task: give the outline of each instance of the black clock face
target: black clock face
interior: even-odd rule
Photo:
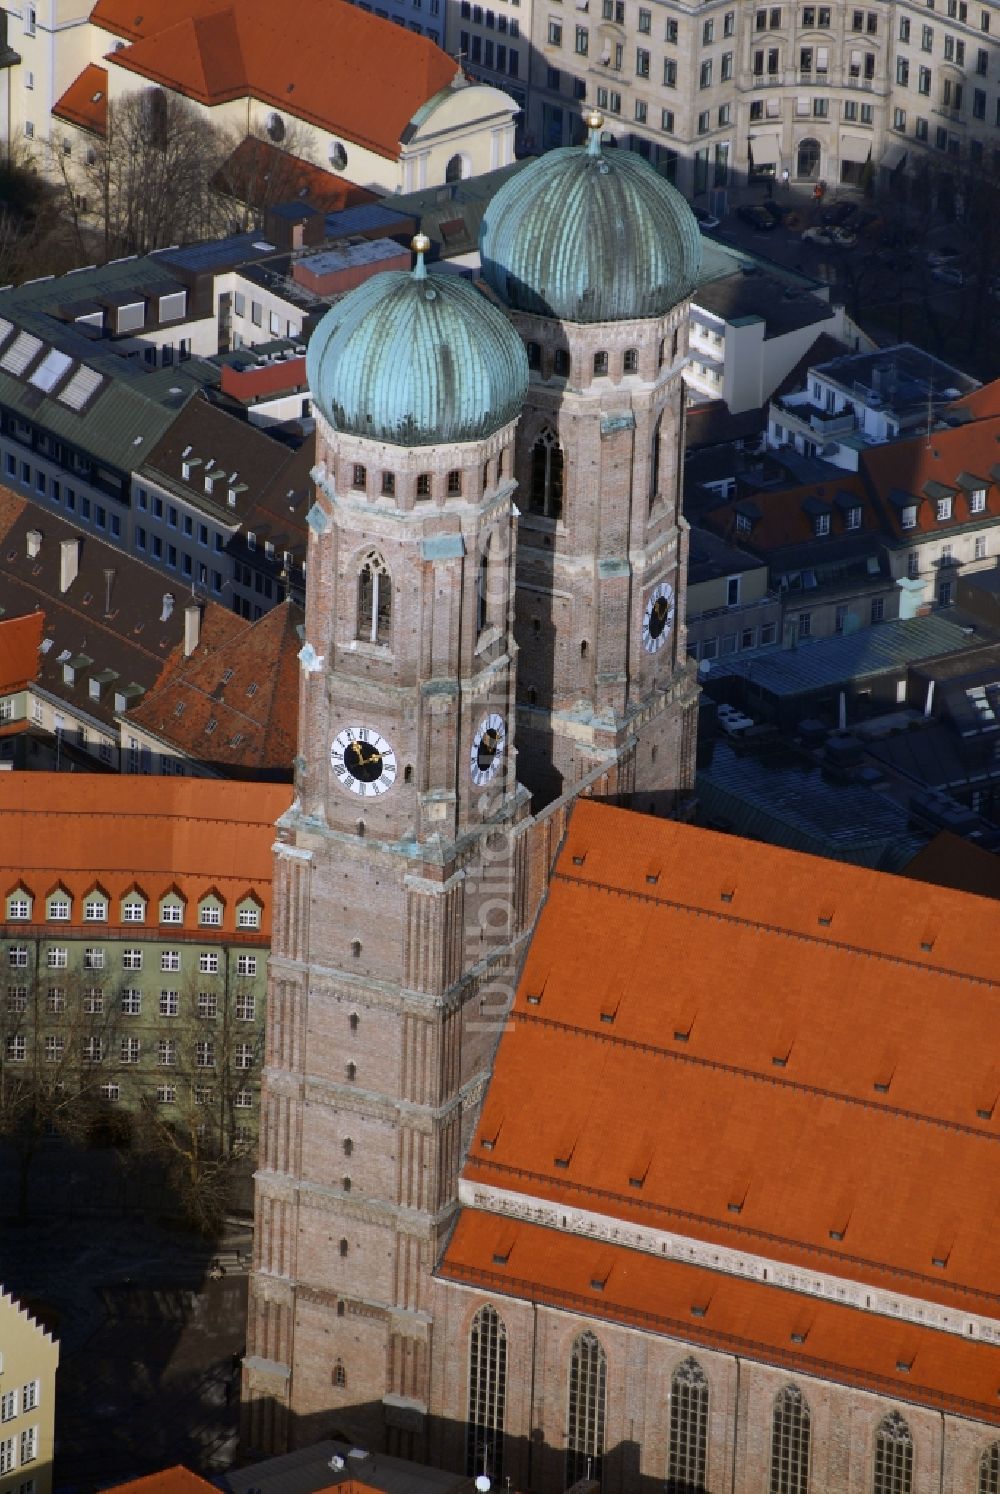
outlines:
[[[384,768],[383,755],[377,746],[361,741],[352,741],[344,752],[344,765],[346,770],[362,783],[373,783],[383,776]]]
[[[672,587],[666,582],[661,582],[654,589],[648,599],[644,610],[642,624],[642,643],[647,652],[655,653],[666,643],[672,630],[675,613],[675,601]]]
[[[505,744],[506,730],[503,717],[496,713],[491,713],[483,719],[476,731],[471,747],[470,760],[471,777],[477,785],[485,784],[493,778],[500,769]]]
[[[345,788],[360,795],[377,795],[386,792],[394,783],[397,770],[395,754],[390,744],[375,728],[363,726],[345,728],[335,737],[331,750],[331,764],[338,779]]]

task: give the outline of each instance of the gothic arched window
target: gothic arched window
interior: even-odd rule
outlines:
[[[670,1434],[667,1475],[667,1494],[701,1494],[705,1486],[707,1449],[708,1387],[706,1377],[694,1358],[689,1357],[678,1366],[671,1379]]]
[[[507,1373],[507,1334],[504,1322],[492,1306],[486,1305],[477,1312],[472,1323],[469,1347],[469,1391],[467,1433],[467,1474],[471,1477],[486,1473],[496,1486],[502,1475],[503,1445]]]
[[[584,1478],[601,1483],[605,1430],[607,1363],[605,1352],[594,1334],[588,1331],[579,1336],[572,1345],[570,1368],[565,1488],[569,1487]]]
[[[489,625],[489,573],[491,541],[489,538],[483,549],[480,561],[477,582],[477,633],[481,633]]]
[[[979,1474],[978,1494],[1000,1494],[1000,1442],[994,1442],[983,1453],[980,1461]]]
[[[651,510],[659,491],[660,460],[663,417],[662,411],[654,426],[651,455],[650,484],[650,492],[649,501]]]
[[[389,644],[391,634],[392,588],[388,570],[382,557],[375,552],[370,552],[365,558],[359,573],[358,590],[358,618],[357,637],[373,643]]]
[[[873,1481],[873,1494],[911,1494],[912,1487],[913,1453],[912,1439],[907,1423],[899,1412],[893,1411],[883,1419],[878,1428],[876,1436]]]
[[[773,1409],[770,1494],[807,1494],[808,1487],[810,1444],[810,1413],[806,1402],[796,1387],[788,1386],[776,1395]]]
[[[531,511],[555,519],[561,518],[563,490],[563,453],[557,437],[550,427],[546,427],[540,433],[532,449],[529,503]]]

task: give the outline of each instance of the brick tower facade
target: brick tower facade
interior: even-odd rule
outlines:
[[[314,1440],[339,1425],[372,1445],[419,1453],[428,1395],[430,1273],[453,1217],[459,1170],[509,999],[513,965],[525,922],[520,894],[528,796],[515,779],[512,616],[515,524],[511,421],[480,440],[411,448],[335,431],[318,419],[317,502],[310,516],[309,581],[300,704],[296,802],[280,823],[275,851],[276,917],[271,959],[264,1114],[256,1199],[255,1263],[246,1367],[247,1444],[263,1451]]]
[[[518,644],[519,773],[539,802],[573,790],[598,764],[617,764],[618,790],[646,812],[667,812],[693,780],[697,686],[682,637],[688,535],[680,504],[684,364],[687,348],[687,301],[658,317],[595,324],[562,322],[537,314],[513,311],[510,316],[526,346],[532,377],[518,433],[516,470],[520,510],[515,632]]]
[[[693,783],[695,690],[682,639],[685,539],[678,501],[687,292],[700,248],[688,208],[645,164],[623,153],[614,171],[594,150],[561,153],[593,197],[632,195],[612,221],[645,224],[639,273],[627,274],[628,296],[599,315],[557,315],[549,305],[497,307],[458,276],[388,273],[360,286],[329,312],[309,343],[309,378],[318,422],[295,804],[278,825],[265,1080],[244,1397],[246,1446],[275,1452],[339,1432],[373,1447],[424,1457],[432,1419],[433,1271],[456,1217],[458,1180],[511,1001],[516,972],[573,796],[585,792],[667,812]],[[528,742],[523,773],[514,740]]]

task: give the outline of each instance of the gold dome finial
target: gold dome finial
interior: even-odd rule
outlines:
[[[418,278],[424,278],[426,274],[424,257],[430,250],[431,242],[428,236],[419,231],[412,239],[410,247],[417,257],[412,273]]]
[[[591,110],[585,116],[585,122],[589,131],[587,147],[590,154],[596,156],[600,154],[601,134],[604,124],[604,116],[599,110]]]

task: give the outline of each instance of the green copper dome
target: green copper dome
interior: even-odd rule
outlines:
[[[479,236],[483,278],[509,307],[572,322],[603,322],[660,316],[692,291],[701,262],[701,239],[696,221],[685,199],[640,156],[621,149],[600,150],[600,116],[590,116],[591,136],[587,146],[552,150],[506,182],[488,205]]]
[[[528,384],[528,366],[523,346],[505,317],[468,282],[453,274],[427,276],[422,257],[428,241],[413,241],[420,246],[414,271],[381,272],[353,290],[331,308],[311,336],[307,356],[307,378],[314,402],[334,429],[408,447],[481,440],[518,416]]]

